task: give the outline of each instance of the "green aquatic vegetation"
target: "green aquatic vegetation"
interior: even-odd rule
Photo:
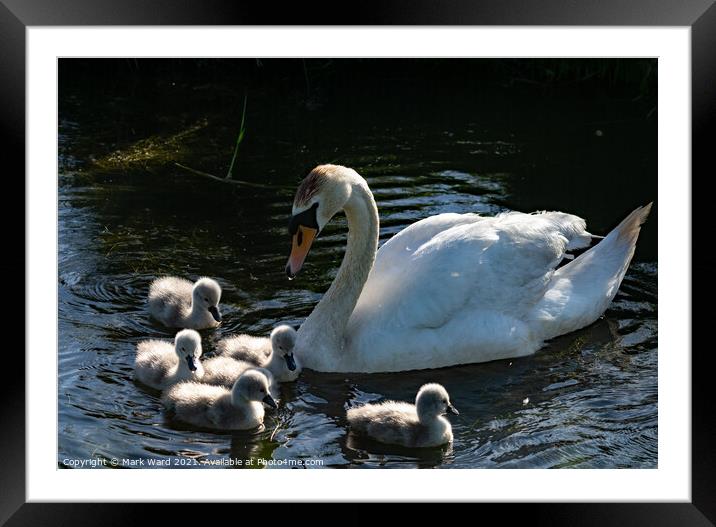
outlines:
[[[99,159],[94,163],[98,167],[104,169],[124,169],[140,167],[147,168],[166,165],[184,158],[189,152],[188,144],[195,134],[208,126],[208,119],[202,119],[186,129],[166,137],[155,135],[140,140],[123,149],[119,149]]]
[[[244,99],[241,122],[239,134],[238,134],[233,154],[230,165],[227,172],[226,178],[231,180],[234,165],[236,158],[238,152],[239,146],[243,139],[245,134],[245,118],[246,112],[247,96],[245,95]]]
[[[190,157],[195,149],[196,137],[198,133],[209,126],[208,120],[204,118],[186,129],[168,136],[154,135],[140,140],[123,149],[118,149],[94,162],[95,168],[107,170],[124,170],[140,168],[149,172],[161,167],[172,166],[180,168],[188,173],[221,182],[260,188],[273,188],[275,186],[234,179],[232,175],[238,152],[239,146],[243,140],[246,132],[245,119],[247,99],[245,96],[240,129],[236,141],[231,161],[226,176],[222,178],[186,165],[184,161]]]

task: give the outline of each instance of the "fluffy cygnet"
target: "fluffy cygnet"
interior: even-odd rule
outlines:
[[[288,325],[278,325],[271,333],[269,338],[252,336],[245,334],[229,337],[220,341],[217,345],[217,351],[220,355],[227,356],[265,368],[272,373],[277,382],[291,382],[297,379],[301,372],[301,366],[293,352],[297,333],[295,329]]]
[[[231,388],[240,375],[245,371],[255,366],[247,362],[235,360],[229,357],[220,356],[216,356],[205,360],[201,363],[204,369],[204,374],[201,380],[202,383],[209,384]]]
[[[135,377],[142,383],[155,389],[161,390],[182,381],[199,380],[204,375],[204,370],[199,359],[202,353],[201,340],[200,336],[196,331],[188,329],[177,333],[173,343],[161,340],[149,340],[140,342],[137,346],[135,362]]]
[[[258,368],[246,361],[237,361],[230,357],[220,356],[216,356],[202,362],[204,373],[201,379],[202,383],[226,387],[231,388],[240,375],[245,371],[249,369],[257,369],[263,372],[266,376],[269,382],[270,392],[273,398],[277,400],[279,397],[279,387],[272,373],[268,370],[264,368]]]
[[[221,288],[215,280],[205,277],[201,278],[194,284],[185,279],[170,276],[155,279],[150,286],[148,301],[149,311],[152,316],[166,326],[178,328],[204,329],[218,326],[221,321],[221,316],[218,306],[221,296]]]
[[[223,387],[194,382],[186,382],[175,385],[165,392],[162,398],[164,406],[169,410],[174,412],[177,420],[199,427],[226,430],[246,430],[255,428],[263,423],[264,415],[263,402],[276,409],[276,404],[269,392],[269,382],[265,374],[257,369],[250,369],[241,374],[234,384],[231,390]]]
[[[368,404],[347,410],[347,419],[353,431],[384,443],[400,445],[408,447],[435,447],[451,442],[453,437],[451,425],[443,415],[448,412],[458,415],[458,411],[451,404],[447,391],[440,384],[431,383],[422,386],[418,392],[415,405],[403,402],[388,401],[378,404]]]

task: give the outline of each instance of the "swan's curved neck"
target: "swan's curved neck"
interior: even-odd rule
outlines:
[[[197,363],[197,370],[194,372],[191,371],[185,361],[180,359],[174,370],[173,375],[176,379],[181,380],[198,380],[202,378],[205,372],[204,368],[202,367],[201,363]]]
[[[343,350],[345,329],[374,263],[378,244],[379,228],[378,211],[372,193],[362,178],[353,183],[351,194],[344,207],[349,230],[346,251],[340,268],[332,284],[312,313],[302,325],[298,335],[297,347],[305,367],[314,368],[319,364],[335,365]]]
[[[187,314],[186,317],[188,321],[194,324],[202,324],[209,320],[210,316],[213,320],[213,318],[207,309],[200,305],[201,304],[192,297],[192,301]]]
[[[418,419],[420,423],[424,425],[428,425],[435,424],[438,420],[440,416],[431,411],[425,409],[418,406],[416,408],[416,412],[418,415]]]

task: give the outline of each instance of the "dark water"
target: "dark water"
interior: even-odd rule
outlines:
[[[163,273],[215,276],[223,287],[223,326],[202,332],[205,353],[211,353],[218,339],[238,331],[266,335],[276,323],[300,324],[328,287],[340,263],[345,243],[345,221],[337,217],[315,244],[302,274],[290,283],[283,272],[290,242],[286,227],[296,184],[315,163],[340,161],[365,176],[375,195],[381,216],[381,242],[419,218],[443,212],[494,213],[505,210],[558,209],[584,216],[592,233],[604,234],[634,207],[656,199],[656,118],[642,100],[568,86],[559,92],[494,84],[483,87],[431,82],[421,92],[410,79],[397,79],[389,90],[384,81],[378,89],[366,74],[353,83],[311,80],[277,98],[275,90],[250,88],[246,140],[238,156],[237,177],[266,184],[267,188],[224,185],[188,174],[165,160],[152,158],[114,166],[101,162],[109,154],[155,134],[165,138],[201,122],[199,131],[177,142],[168,156],[196,168],[224,175],[241,114],[244,90],[234,84],[198,77],[167,76],[160,82],[98,81],[61,84],[59,164],[59,467],[68,466],[71,459],[176,459],[203,462],[229,459],[321,459],[326,467],[559,468],[657,467],[657,302],[656,209],[641,234],[636,257],[611,308],[593,326],[555,340],[532,357],[430,371],[372,375],[304,373],[296,384],[282,386],[284,405],[266,418],[266,430],[255,433],[214,433],[195,431],[166,420],[157,395],[133,383],[134,346],[142,339],[173,336],[148,318],[144,304],[150,280]],[[419,385],[430,380],[445,385],[461,414],[451,418],[455,437],[452,447],[417,452],[358,441],[346,433],[345,410],[354,404],[388,398],[412,400]],[[319,77],[321,70],[313,63],[308,73]]]

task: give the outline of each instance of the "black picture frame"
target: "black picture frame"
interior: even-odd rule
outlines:
[[[687,26],[691,28],[692,90],[692,182],[707,181],[712,172],[709,157],[716,132],[716,7],[713,0],[579,0],[455,0],[439,2],[434,0],[394,0],[366,1],[349,6],[321,1],[293,3],[254,2],[227,0],[0,0],[0,122],[3,135],[4,170],[25,174],[25,30],[27,26],[142,25],[526,25],[615,26]],[[701,347],[694,345],[692,350],[669,350],[692,354],[692,501],[688,503],[640,503],[484,505],[503,513],[506,506],[512,519],[522,518],[534,524],[565,525],[713,525],[716,520],[716,488],[714,443],[716,424],[711,407],[709,358],[712,346]],[[123,525],[144,518],[146,506],[117,504],[25,504],[25,364],[18,359],[14,374],[0,382],[2,426],[0,441],[0,522],[9,525]],[[710,209],[692,202],[693,241],[708,242],[710,225],[705,219]],[[709,310],[693,309],[692,328],[705,327]],[[695,259],[691,270],[714,270],[714,258]],[[348,515],[352,521],[369,520],[369,511],[354,504],[355,514]],[[698,293],[707,299],[711,288],[699,283]],[[187,507],[176,507],[172,509],[184,517]],[[211,513],[219,521],[221,508]]]

